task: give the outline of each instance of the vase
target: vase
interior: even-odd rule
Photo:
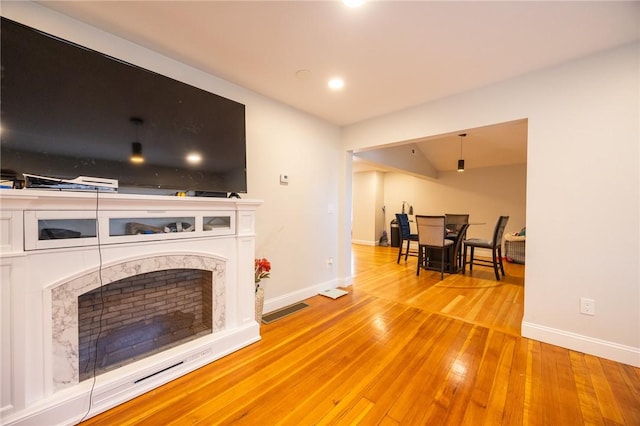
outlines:
[[[258,324],[261,324],[262,316],[264,305],[264,289],[259,287],[256,291],[255,296],[255,319]]]

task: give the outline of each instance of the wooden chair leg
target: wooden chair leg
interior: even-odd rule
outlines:
[[[404,242],[401,238],[399,249],[397,261],[397,264],[399,264],[400,259],[402,255],[403,246],[403,242]]]
[[[423,256],[422,248],[419,244],[418,251],[418,258],[416,275],[419,276],[420,274],[420,270],[422,266],[422,262]]]
[[[408,259],[409,251],[410,249],[411,241],[409,238],[407,241],[407,246],[405,254],[405,263]]]
[[[500,246],[498,249],[498,257],[500,265],[500,267],[502,274],[503,278],[505,275],[505,273],[503,264],[503,260]]]

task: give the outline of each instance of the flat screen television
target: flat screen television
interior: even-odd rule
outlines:
[[[239,103],[34,29],[3,17],[1,21],[0,160],[3,175],[16,174],[19,178],[24,173],[63,179],[72,179],[81,176],[117,179],[122,192],[196,191],[200,193],[243,193],[247,192],[245,106]],[[141,147],[143,163],[133,163],[131,159],[136,143]],[[189,155],[199,155],[201,161],[193,160],[186,160]]]

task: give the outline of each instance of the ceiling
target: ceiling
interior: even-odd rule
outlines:
[[[341,126],[347,125],[490,84],[640,39],[640,2],[516,1],[509,2],[419,1],[370,1],[355,9],[348,8],[338,1],[39,1],[45,6],[175,59]],[[444,140],[438,138],[419,142],[418,147],[439,171],[454,168],[449,152],[453,142],[459,155],[459,137],[444,134]],[[485,162],[501,156],[485,154],[505,146],[506,141],[486,136],[485,140],[497,145],[483,149]],[[328,91],[327,80],[336,75],[346,80],[342,91]],[[526,130],[523,140],[508,140],[509,145],[520,144],[512,150],[526,155]],[[469,131],[469,156],[474,144],[480,146],[482,134],[474,135]]]
[[[392,155],[394,151],[403,150],[407,156],[421,155],[437,172],[457,170],[457,161],[461,158],[465,159],[465,169],[471,169],[519,164],[525,164],[527,160],[527,120],[523,119],[510,122],[494,124],[478,128],[463,130],[465,132],[442,135],[394,144],[387,147],[376,149],[372,152],[386,152],[388,157],[398,158],[402,154]],[[372,151],[365,151],[354,155],[353,172],[374,171],[392,171],[396,168],[392,164],[381,161],[368,161],[368,156]],[[427,173],[413,173],[418,175],[436,177]],[[461,138],[460,134],[466,135]]]

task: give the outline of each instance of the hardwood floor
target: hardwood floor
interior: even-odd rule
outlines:
[[[370,425],[640,425],[640,369],[520,337],[519,328],[523,311],[523,265],[506,264],[508,278],[497,283],[490,268],[476,268],[472,274],[449,276],[439,283],[439,272],[424,271],[415,276],[416,257],[396,265],[397,248],[353,246],[355,279],[348,295],[335,300],[319,296],[308,299],[309,308],[260,328],[263,340],[82,423],[88,425],[212,425],[216,424],[271,425],[361,424]]]

